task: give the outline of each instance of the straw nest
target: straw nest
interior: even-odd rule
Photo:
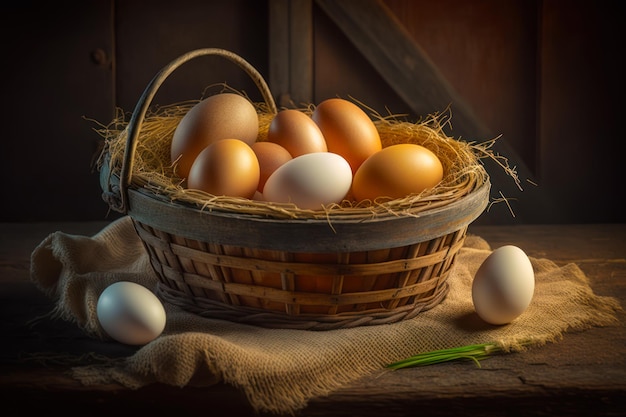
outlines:
[[[451,122],[451,112],[434,113],[417,122],[405,121],[401,116],[391,115],[383,116],[371,110],[371,115],[377,128],[384,147],[400,143],[411,143],[421,145],[433,151],[441,160],[444,170],[444,178],[436,187],[398,199],[380,198],[375,201],[351,201],[347,199],[319,210],[303,210],[291,204],[281,204],[258,201],[237,197],[211,195],[201,191],[185,189],[183,179],[175,177],[170,158],[170,146],[174,131],[182,118],[199,100],[191,100],[185,102],[151,108],[142,122],[137,145],[132,174],[131,187],[151,193],[154,197],[207,210],[223,211],[269,218],[347,220],[364,219],[380,216],[417,216],[423,211],[448,204],[465,196],[485,183],[489,177],[480,159],[488,157],[495,160],[513,175],[505,160],[490,150],[495,140],[478,143],[463,141],[447,136],[444,132],[444,127]],[[103,148],[97,161],[98,169],[107,163],[111,175],[119,179],[127,138],[129,114],[118,108],[116,116],[108,125],[100,125],[95,129],[104,139]],[[259,119],[259,141],[266,141],[269,125],[274,115],[270,113],[265,103],[255,103]],[[310,115],[314,109],[314,104],[300,110]]]

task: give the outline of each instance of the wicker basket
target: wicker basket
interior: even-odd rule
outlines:
[[[235,54],[219,49],[199,49],[183,55],[162,69],[144,91],[128,124],[128,133],[121,172],[115,174],[106,162],[101,168],[101,183],[105,198],[113,209],[130,215],[149,255],[153,269],[160,278],[159,295],[164,299],[199,315],[268,327],[322,330],[390,323],[415,317],[421,312],[436,306],[445,298],[448,288],[447,280],[457,253],[463,245],[468,225],[482,213],[488,203],[490,186],[488,178],[472,192],[447,204],[407,215],[392,214],[368,218],[350,217],[333,220],[325,218],[276,218],[231,210],[211,210],[178,202],[136,184],[132,177],[137,139],[150,104],[160,85],[176,68],[193,58],[205,55],[216,55],[233,61],[248,73],[260,89],[271,111],[276,112],[275,104],[264,80],[252,66]]]

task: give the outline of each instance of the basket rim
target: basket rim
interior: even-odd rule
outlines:
[[[166,233],[211,244],[239,246],[245,248],[308,253],[365,251],[405,246],[431,240],[448,234],[467,226],[483,213],[488,204],[491,185],[488,176],[484,183],[468,194],[443,206],[427,209],[415,214],[391,214],[362,219],[281,219],[241,213],[203,209],[163,200],[146,189],[129,189],[128,215],[136,221]]]

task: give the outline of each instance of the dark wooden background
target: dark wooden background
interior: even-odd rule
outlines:
[[[452,136],[481,142],[501,135],[497,147],[519,171],[523,192],[497,166],[487,166],[494,182],[492,197],[509,197],[514,217],[504,203],[495,203],[477,221],[484,224],[547,223],[614,223],[626,221],[626,210],[617,203],[625,192],[623,171],[624,135],[620,127],[625,93],[622,35],[624,13],[619,1],[499,0],[386,0],[382,1],[324,0],[226,0],[130,1],[96,0],[85,2],[19,2],[4,9],[3,42],[3,133],[0,147],[2,191],[0,222],[29,222],[59,220],[101,220],[114,217],[100,197],[100,185],[92,164],[101,140],[93,120],[108,123],[117,107],[131,112],[144,87],[161,67],[184,52],[203,47],[221,47],[240,54],[263,74],[279,102],[318,102],[330,96],[354,97],[381,113],[407,114],[413,119],[452,106]],[[241,71],[219,58],[207,57],[184,65],[167,80],[154,101],[159,104],[200,97],[206,86],[223,81],[259,100],[255,87]]]

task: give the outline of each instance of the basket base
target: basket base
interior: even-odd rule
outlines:
[[[167,233],[135,220],[135,227],[149,254],[152,267],[160,279],[159,293],[164,300],[198,315],[265,327],[316,330],[325,330],[391,323],[412,318],[440,303],[448,293],[447,279],[453,266],[456,254],[464,244],[467,225],[443,236],[409,245],[364,252],[306,254],[211,244]]]
[[[228,321],[268,328],[325,331],[375,325],[390,324],[414,318],[420,313],[428,310],[440,304],[446,296],[449,290],[448,284],[444,283],[441,288],[431,299],[391,309],[370,310],[366,312],[348,312],[329,315],[302,314],[295,316],[253,307],[228,305],[217,301],[202,297],[196,297],[190,299],[180,292],[162,284],[158,285],[157,294],[160,298],[187,311],[203,317]]]

